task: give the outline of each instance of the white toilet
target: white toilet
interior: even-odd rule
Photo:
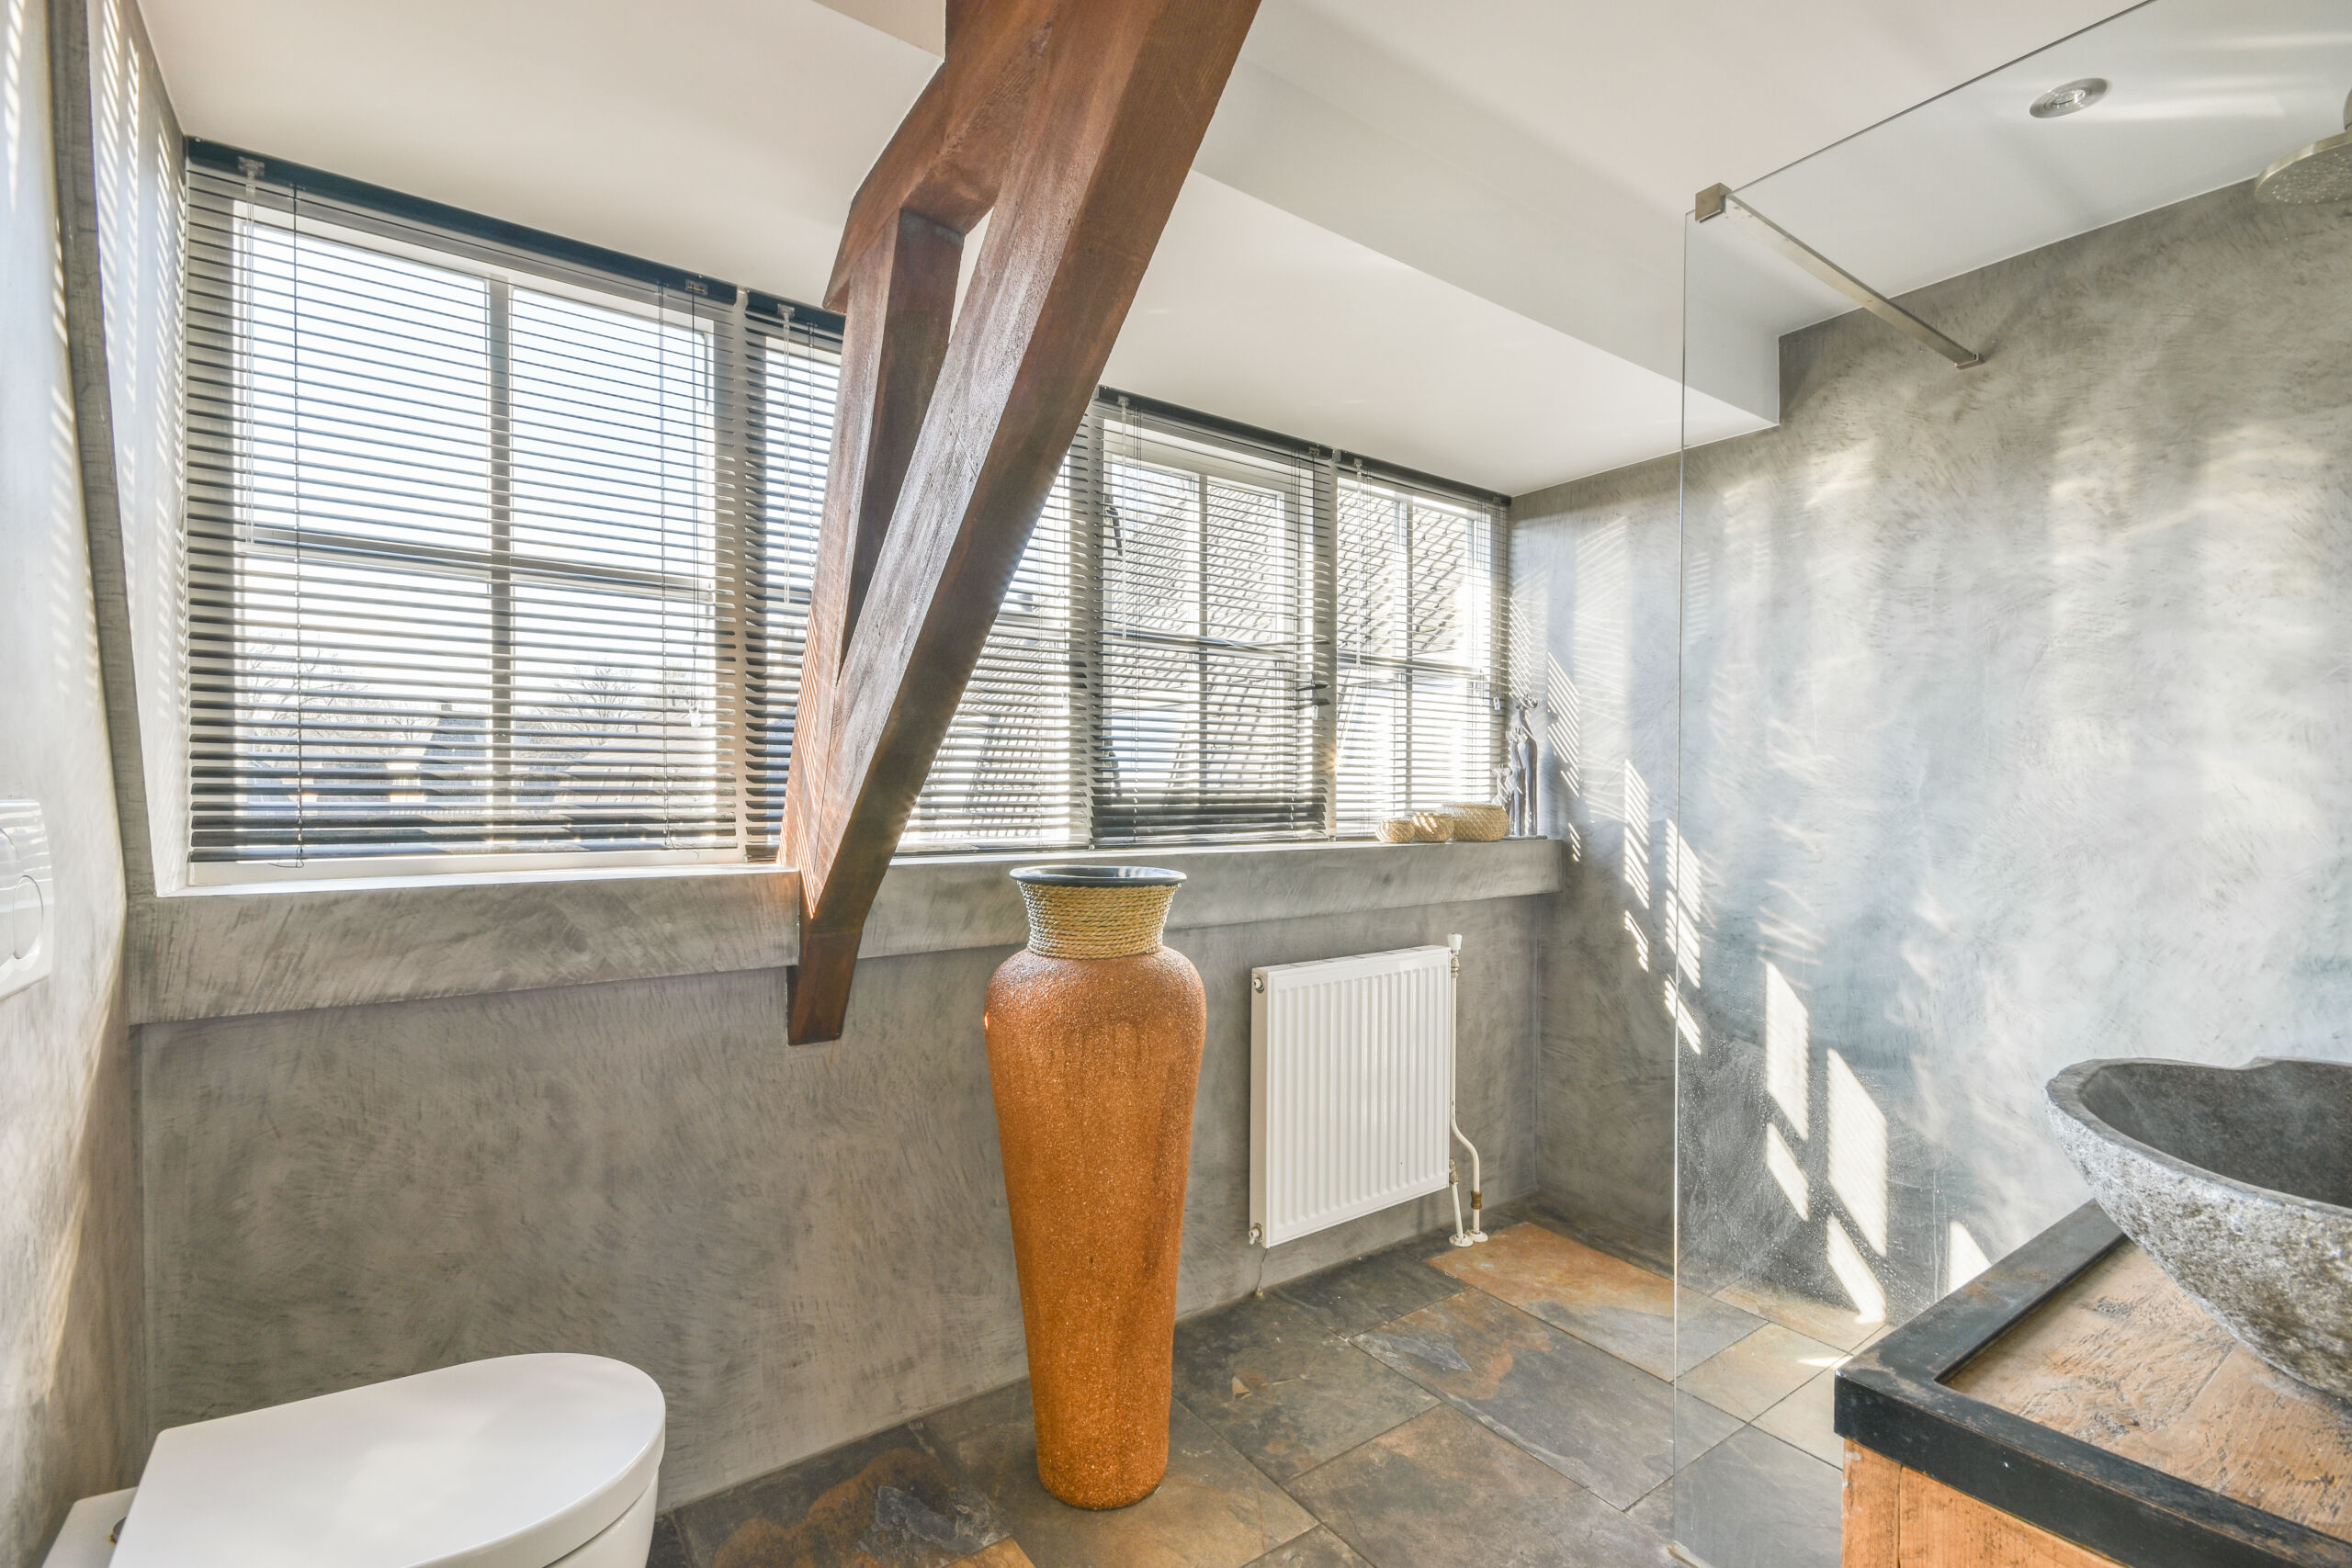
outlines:
[[[169,1430],[160,1435],[137,1488],[78,1503],[47,1561],[48,1568],[644,1568],[650,1550],[664,1435],[665,1401],[652,1379],[623,1362],[579,1354],[537,1354],[483,1360]]]

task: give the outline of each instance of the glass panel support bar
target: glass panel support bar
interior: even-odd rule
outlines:
[[[1866,310],[1963,369],[1983,364],[1985,356],[1971,350],[1883,295],[1783,229],[1732,192],[1728,186],[1719,183],[1700,192],[1695,199],[1695,219],[1703,223],[1735,210],[1751,222],[1778,251],[1804,270],[1860,305]]]

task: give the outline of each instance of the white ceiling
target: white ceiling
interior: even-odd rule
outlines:
[[[1267,0],[1106,374],[1120,387],[1513,493],[1673,449],[1680,431],[1682,212],[1702,185],[1746,182],[2102,17],[2116,0]],[[176,108],[188,131],[800,299],[820,293],[842,216],[859,180],[937,62],[941,0],[704,0],[663,6],[582,0],[141,0]],[[2223,175],[2273,131],[2290,146],[2320,99],[2349,86],[2332,51],[2291,40],[2340,33],[2346,0],[2153,0],[2130,51],[2078,42],[2078,57],[2119,83],[2109,103],[2072,121],[2031,122],[2001,92],[1981,92],[1982,124],[1923,118],[1880,160],[1783,175],[1766,189],[1803,209],[1823,248],[1903,288],[2050,238],[2179,178],[2182,158]],[[1777,417],[1776,332],[1841,307],[1762,273],[1756,292],[1694,365],[1693,437],[1725,435]],[[2154,140],[2119,130],[2083,192],[2034,169],[2053,129],[2079,147],[2103,108],[2161,119],[2187,91],[2194,112]],[[2278,39],[2218,141],[2213,28],[2256,14]],[[1928,171],[1970,197],[1963,220],[1911,224],[1907,244],[1871,241],[1882,185],[1902,198]],[[2145,19],[2188,15],[2209,37],[2149,42]]]
[[[1887,292],[1905,291],[2249,177],[2291,150],[2343,129],[2346,92],[2352,87],[2352,4],[2345,0],[2158,0],[1954,91],[1862,136],[1804,159],[1743,191],[1756,208]],[[1739,283],[1744,310],[1774,333],[1818,318],[1839,298],[1776,259]],[[2034,120],[2026,107],[2047,88],[2094,75],[2113,85],[2093,108],[2052,120]],[[1755,247],[1736,223],[1707,245]],[[1711,270],[1730,258],[1711,253]]]

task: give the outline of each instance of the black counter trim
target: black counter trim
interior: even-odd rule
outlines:
[[[2133,1461],[1961,1393],[1941,1381],[2120,1245],[2123,1236],[2096,1204],[2086,1204],[1963,1288],[1951,1293],[1840,1369],[1835,1385],[1835,1428],[1840,1436],[1987,1505],[2133,1568],[2352,1568],[2352,1544]]]

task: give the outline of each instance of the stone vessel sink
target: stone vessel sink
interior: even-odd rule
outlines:
[[[2235,1069],[2150,1058],[2079,1062],[2051,1081],[2047,1091],[2059,1137],[2104,1210],[2171,1279],[2269,1364],[2307,1384],[2352,1400],[2352,1065],[2298,1058],[2265,1058]]]

